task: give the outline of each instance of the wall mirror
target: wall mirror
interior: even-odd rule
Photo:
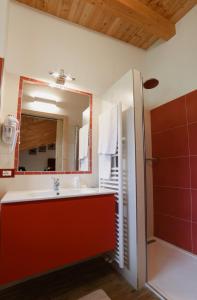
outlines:
[[[1,87],[2,83],[3,71],[3,66],[4,62],[3,58],[0,57],[0,108],[1,106],[1,93],[2,95]]]
[[[43,82],[21,76],[20,81],[18,103],[18,112],[17,116],[20,123],[20,133],[15,152],[15,168],[17,173],[21,174],[64,173],[91,173],[91,156],[92,142],[91,138],[92,124],[92,95],[85,92],[73,90]]]

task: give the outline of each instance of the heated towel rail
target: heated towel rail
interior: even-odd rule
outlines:
[[[99,184],[100,188],[110,189],[116,191],[115,195],[116,203],[116,247],[114,255],[114,259],[118,264],[120,268],[124,268],[124,227],[123,204],[123,171],[122,160],[123,162],[122,155],[122,108],[121,104],[118,104],[118,137],[117,150],[115,154],[111,156],[111,175],[109,179],[99,178]]]

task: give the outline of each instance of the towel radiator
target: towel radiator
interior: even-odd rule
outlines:
[[[124,227],[123,204],[123,182],[122,175],[123,177],[122,154],[122,108],[121,104],[118,104],[118,139],[117,150],[115,154],[111,156],[111,175],[109,179],[99,178],[99,187],[101,188],[110,189],[116,191],[115,195],[116,203],[116,247],[114,255],[114,259],[118,264],[120,268],[124,268]]]

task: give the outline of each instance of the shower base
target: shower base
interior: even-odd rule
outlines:
[[[148,286],[159,293],[165,298],[162,299],[175,300],[197,300],[197,256],[194,255],[177,247],[159,239],[155,238],[147,245],[147,256]]]

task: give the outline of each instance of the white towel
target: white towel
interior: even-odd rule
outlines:
[[[99,140],[98,153],[101,154],[107,154],[107,155],[116,153],[117,146],[118,124],[118,112],[117,105],[115,105],[110,109],[103,113],[99,116]]]
[[[88,157],[89,138],[89,124],[84,125],[82,128],[79,129],[79,159],[83,159],[87,157]]]
[[[88,157],[85,158],[80,160],[79,165],[79,170],[82,171],[89,171],[89,161]]]
[[[103,113],[99,116],[99,143],[98,147],[99,159],[99,178],[108,179],[110,179],[111,175],[111,155],[116,153],[117,148],[118,134],[118,107],[119,106],[115,105],[110,109]]]
[[[111,155],[106,155],[100,154],[99,157],[99,178],[106,179],[110,179],[111,173]]]

